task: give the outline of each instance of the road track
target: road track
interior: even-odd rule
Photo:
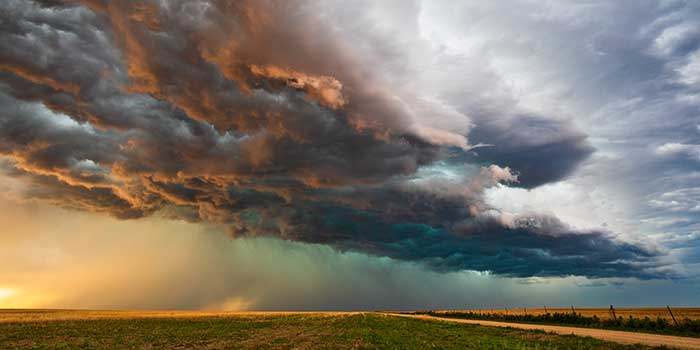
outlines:
[[[531,324],[499,322],[495,321],[477,320],[459,319],[429,316],[430,315],[416,315],[387,313],[387,315],[420,319],[425,320],[451,322],[496,327],[507,327],[528,330],[540,330],[565,335],[587,336],[603,340],[625,344],[642,344],[652,346],[664,346],[682,349],[696,349],[700,350],[700,338],[674,336],[632,332],[599,329],[562,326]]]

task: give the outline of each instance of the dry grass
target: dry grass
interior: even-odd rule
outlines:
[[[565,308],[551,308],[547,307],[547,311],[543,308],[521,308],[495,309],[473,309],[443,310],[435,311],[436,313],[459,312],[489,313],[515,315],[542,315],[547,313],[568,313],[572,312],[571,307]],[[658,317],[670,320],[671,316],[666,308],[615,308],[615,313],[617,317],[622,317],[627,318],[631,316],[635,318],[641,318],[648,317],[655,320]],[[597,316],[598,318],[605,319],[610,317],[609,309],[605,308],[582,308],[574,307],[576,313],[580,314],[585,317],[590,317]],[[675,308],[671,308],[676,319],[684,319],[686,318],[695,320],[700,319],[700,308]]]
[[[121,319],[164,318],[217,318],[240,317],[268,317],[292,315],[326,316],[347,315],[357,314],[353,312],[269,312],[257,311],[253,312],[223,311],[176,311],[160,310],[156,311],[144,310],[115,311],[105,310],[96,311],[90,310],[32,309],[31,310],[19,309],[0,309],[0,323],[15,322],[32,322],[55,321],[80,320]]]

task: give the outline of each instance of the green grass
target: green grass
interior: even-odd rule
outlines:
[[[261,349],[352,349],[426,349],[430,348],[449,349],[651,349],[643,346],[625,346],[589,338],[548,334],[543,332],[496,328],[385,316],[374,314],[357,314],[330,316],[308,315],[168,318],[110,319],[0,323],[0,349]]]

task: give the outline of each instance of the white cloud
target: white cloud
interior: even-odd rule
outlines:
[[[693,144],[675,143],[666,143],[659,146],[655,149],[655,153],[660,156],[668,156],[683,155],[700,160],[700,145]]]
[[[659,55],[664,56],[672,55],[674,51],[686,41],[691,38],[696,37],[700,34],[700,29],[696,23],[683,22],[663,29],[654,42],[654,52]]]
[[[675,69],[678,74],[678,79],[681,83],[693,86],[700,84],[700,49],[688,55],[687,60],[679,67]]]

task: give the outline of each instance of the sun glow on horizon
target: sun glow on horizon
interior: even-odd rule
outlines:
[[[5,308],[11,306],[11,305],[5,303],[9,302],[9,300],[8,300],[17,294],[17,292],[15,289],[4,287],[0,287],[0,308]]]

